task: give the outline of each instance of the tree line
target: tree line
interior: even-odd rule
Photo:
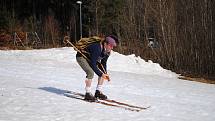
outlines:
[[[215,7],[215,1],[209,0],[136,0],[84,0],[82,3],[82,7],[83,37],[86,37],[96,35],[104,35],[113,34],[119,37],[120,43],[116,50],[117,51],[124,54],[131,54],[133,53],[147,60],[152,60],[159,63],[165,68],[170,69],[176,72],[190,75],[211,78],[215,78],[215,59],[214,55],[215,51],[215,43],[214,38],[215,34],[214,30],[215,26]],[[63,36],[70,36],[72,42],[75,42],[80,39],[80,31],[79,14],[80,10],[79,5],[76,0],[0,0],[0,47],[10,47],[14,48],[14,33],[16,32],[21,41],[27,46],[33,48],[37,48],[60,47],[64,46],[63,41]],[[39,40],[35,35],[30,32],[37,32],[40,41],[39,45],[34,43]]]

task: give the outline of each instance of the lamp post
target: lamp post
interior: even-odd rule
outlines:
[[[82,1],[77,1],[77,2],[80,6],[80,38],[82,38],[82,22],[81,11],[81,7]]]

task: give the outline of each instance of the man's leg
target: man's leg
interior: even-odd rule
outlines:
[[[102,91],[102,86],[104,82],[104,79],[102,77],[98,77],[98,83],[96,89],[97,90]]]
[[[95,97],[101,99],[105,100],[106,98],[107,100],[107,96],[102,93],[102,88],[104,81],[105,80],[101,77],[98,78],[98,83],[96,88]]]
[[[85,100],[94,101],[95,101],[95,97],[91,94],[91,85],[94,74],[94,72],[90,66],[85,58],[81,57],[78,57],[76,58],[78,63],[85,72],[86,73],[85,88],[86,92],[85,96]]]
[[[86,79],[85,81],[86,87],[85,85],[85,89],[87,93],[91,93],[91,87],[92,79]]]

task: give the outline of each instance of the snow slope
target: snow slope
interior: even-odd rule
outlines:
[[[84,93],[84,81],[85,77],[84,73],[77,64],[75,58],[75,51],[71,48],[59,48],[55,49],[33,50],[24,51],[20,50],[0,51],[0,121],[215,121],[215,108],[214,104],[215,100],[215,85],[186,81],[178,79],[176,74],[170,71],[164,69],[157,64],[150,62],[146,62],[140,58],[133,55],[124,56],[116,52],[112,53],[108,62],[108,71],[112,80],[111,82],[105,82],[104,92],[112,99],[140,106],[152,106],[148,110],[137,112],[133,112],[118,108],[106,106],[94,103],[90,103],[62,96],[66,89],[67,90]],[[93,82],[93,89],[95,89],[96,83],[96,78]]]

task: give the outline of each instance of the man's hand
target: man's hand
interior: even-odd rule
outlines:
[[[102,74],[102,78],[106,80],[110,81],[110,78],[108,74]]]

